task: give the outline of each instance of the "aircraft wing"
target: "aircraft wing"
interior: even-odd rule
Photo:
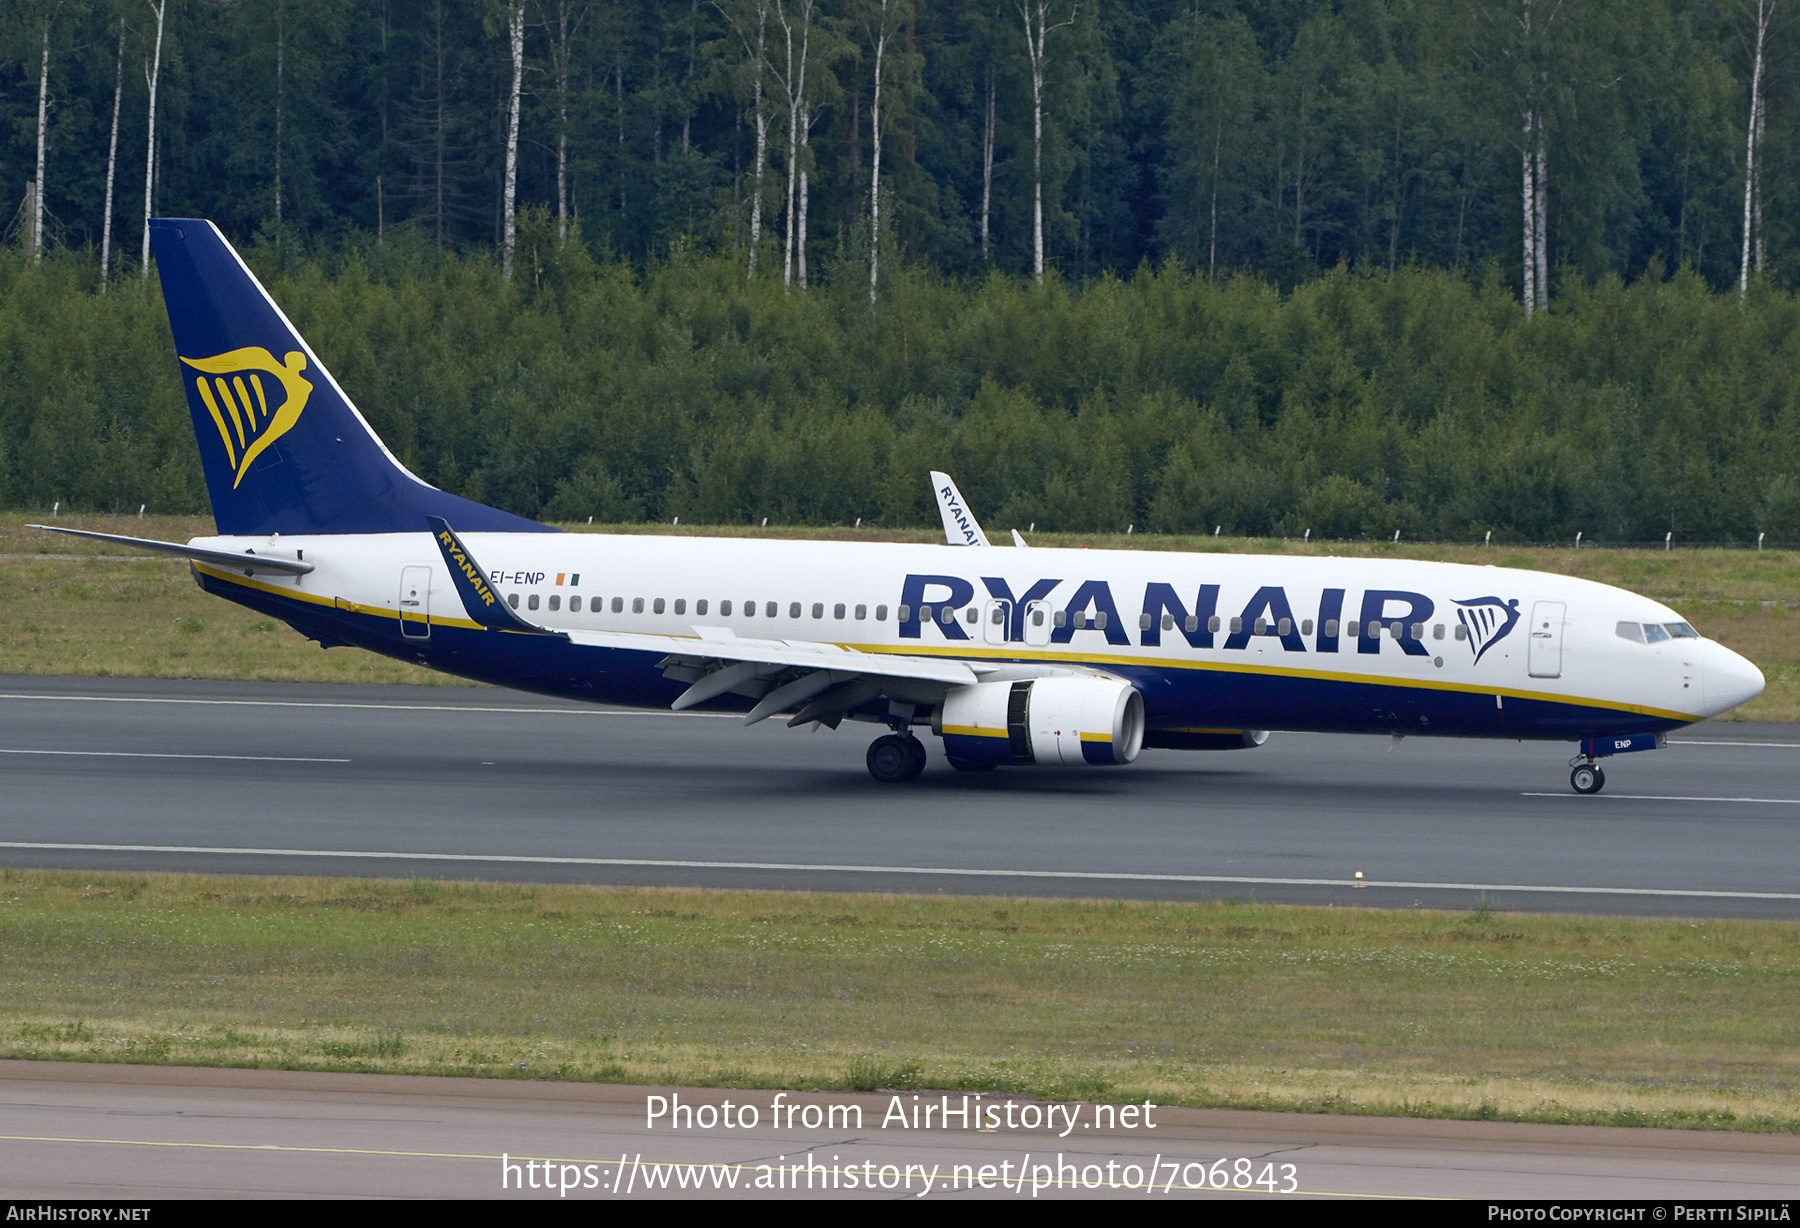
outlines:
[[[679,711],[729,692],[759,700],[745,720],[749,724],[801,705],[789,726],[818,721],[836,726],[849,711],[884,694],[932,692],[977,681],[977,672],[991,672],[995,667],[939,658],[862,652],[827,643],[738,638],[729,627],[695,626],[696,636],[585,630],[551,630],[521,617],[494,593],[472,553],[443,518],[427,518],[466,611],[474,621],[492,631],[561,637],[577,647],[661,653],[664,676],[692,684],[671,706]]]
[[[941,658],[862,652],[832,644],[736,638],[727,628],[696,627],[697,638],[652,634],[576,630],[565,633],[576,646],[664,653],[660,664],[665,676],[692,683],[670,706],[680,711],[729,692],[759,699],[745,721],[749,725],[797,706],[801,709],[788,723],[795,726],[817,720],[835,726],[848,711],[893,690],[913,691],[971,684],[995,667]]]

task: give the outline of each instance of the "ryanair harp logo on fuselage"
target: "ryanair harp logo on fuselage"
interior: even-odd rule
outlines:
[[[235,472],[234,490],[256,458],[276,440],[295,425],[314,386],[299,373],[308,365],[305,355],[297,351],[287,353],[284,363],[277,361],[267,348],[247,347],[202,359],[181,358],[183,363],[203,373],[195,378],[196,389],[218,430],[227,457]],[[281,397],[272,403],[272,394]]]
[[[1486,651],[1509,634],[1520,618],[1518,599],[1503,600],[1496,595],[1456,601],[1458,621],[1466,628],[1475,663],[1479,662]]]

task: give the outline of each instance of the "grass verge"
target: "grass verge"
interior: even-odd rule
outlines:
[[[102,875],[0,870],[0,942],[8,991],[0,1003],[0,1057],[517,1077],[765,1088],[929,1088],[1263,1109],[1795,1132],[1800,1123],[1800,924],[1615,920],[1509,914],[1317,909],[1244,903],[1148,904],[513,886],[393,881]]]

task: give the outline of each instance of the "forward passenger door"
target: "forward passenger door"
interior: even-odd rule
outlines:
[[[1562,659],[1562,644],[1566,605],[1560,602],[1539,601],[1534,603],[1528,649],[1528,674],[1534,678],[1560,678]]]

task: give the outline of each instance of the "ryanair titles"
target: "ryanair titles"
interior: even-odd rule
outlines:
[[[960,576],[911,574],[904,581],[898,614],[902,639],[921,639],[927,622],[946,640],[1070,644],[1078,632],[1100,635],[1113,646],[1137,645],[1155,647],[1178,638],[1194,649],[1244,650],[1259,638],[1276,640],[1285,652],[1380,654],[1384,638],[1409,656],[1431,656],[1426,640],[1443,634],[1428,628],[1439,605],[1427,594],[1397,589],[1366,589],[1347,605],[1351,589],[1326,587],[1299,609],[1283,585],[1261,585],[1241,605],[1221,606],[1221,585],[1203,583],[1186,590],[1165,582],[1146,583],[1137,610],[1123,612],[1108,580],[1080,580],[1068,591],[1062,578],[1043,578],[1016,592],[1005,577],[980,577],[986,593],[978,599],[974,583]],[[1477,660],[1516,625],[1518,600],[1482,597],[1455,600],[1458,637]]]

